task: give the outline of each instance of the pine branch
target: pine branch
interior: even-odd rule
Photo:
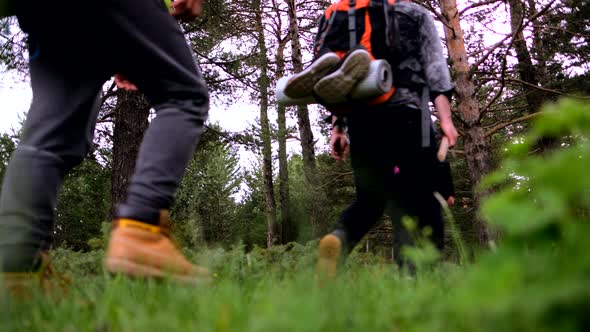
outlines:
[[[472,9],[491,4],[501,1],[502,0],[486,0],[488,1],[484,1],[477,3],[472,4],[460,11],[459,16],[463,16],[464,13]]]
[[[550,9],[556,0],[552,0],[551,2],[546,5],[543,9],[527,18],[525,24],[525,19],[523,18],[520,25],[518,29],[507,35],[500,41],[492,46],[486,54],[476,63],[471,67],[470,74],[470,78],[472,77],[478,66],[482,64],[498,47],[502,46],[507,39],[512,38],[512,39],[508,47],[507,53],[514,43],[514,39],[518,33],[525,29],[527,26],[537,18],[542,15]]]
[[[543,113],[544,112],[538,112],[530,114],[529,114],[512,120],[508,122],[504,123],[500,123],[493,126],[490,130],[485,133],[485,137],[488,137],[492,135],[496,132],[510,125],[526,121],[535,117]]]
[[[535,85],[527,82],[520,79],[512,78],[503,78],[506,82],[523,84],[545,92],[564,96],[572,98],[580,99],[585,100],[590,99],[590,96],[584,96],[574,95],[566,93],[556,90],[540,86]],[[495,81],[499,81],[503,79],[499,78],[493,77],[484,77],[480,79],[482,80]]]

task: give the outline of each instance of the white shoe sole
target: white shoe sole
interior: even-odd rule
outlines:
[[[347,57],[339,68],[334,72],[319,80],[313,89],[316,95],[320,97],[322,101],[327,104],[334,104],[347,101],[347,98],[355,86],[367,76],[370,68],[371,58],[369,54],[366,50],[359,49],[354,51]]]
[[[323,55],[315,61],[307,68],[301,72],[292,76],[289,80],[285,88],[284,93],[287,96],[291,98],[304,98],[312,95],[314,85],[330,71],[341,59],[334,53],[329,52]]]

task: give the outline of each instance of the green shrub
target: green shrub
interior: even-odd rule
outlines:
[[[557,105],[548,106],[530,133],[510,145],[498,171],[486,178],[483,189],[496,190],[483,203],[482,211],[489,222],[504,234],[496,250],[484,253],[474,262],[459,266],[448,263],[434,264],[427,243],[412,251],[418,270],[415,276],[409,278],[379,257],[357,251],[352,254],[336,280],[320,288],[312,271],[317,255],[317,239],[303,245],[295,243],[264,249],[256,247],[247,252],[241,243],[228,249],[214,248],[186,251],[192,260],[209,267],[216,277],[213,284],[199,287],[187,287],[172,283],[130,280],[122,277],[111,278],[101,270],[102,248],[84,254],[59,248],[52,253],[56,266],[74,278],[73,290],[57,300],[41,296],[23,304],[0,300],[0,326],[9,321],[10,330],[45,331],[366,331],[566,331],[587,331],[590,326],[590,242],[587,238],[590,233],[590,177],[586,173],[589,169],[590,107],[567,100]],[[555,151],[539,156],[533,152],[537,140],[548,135],[559,138],[563,145]]]

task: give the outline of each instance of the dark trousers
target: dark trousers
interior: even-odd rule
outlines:
[[[420,111],[406,106],[384,106],[355,111],[347,117],[351,159],[356,185],[356,201],[342,213],[337,228],[344,233],[350,251],[386,212],[392,220],[394,228],[394,248],[396,260],[401,264],[403,258],[400,254],[401,245],[412,245],[412,238],[401,224],[402,217],[407,216],[414,218],[419,228],[429,226],[432,230],[432,239],[439,250],[443,250],[444,241],[444,229],[440,206],[434,196],[436,156],[434,132],[431,132],[431,147],[422,148],[421,133]],[[400,169],[398,174],[394,171],[396,166]]]
[[[57,194],[66,174],[85,157],[91,147],[94,129],[100,105],[100,94],[103,84],[116,72],[128,77],[150,101],[157,115],[151,122],[141,145],[134,175],[130,181],[126,201],[117,208],[116,215],[156,223],[160,210],[170,207],[177,187],[203,130],[208,115],[209,101],[208,91],[193,55],[176,20],[170,16],[161,0],[90,0],[78,5],[62,1],[33,0],[25,3],[19,1],[17,10],[20,26],[29,34],[31,84],[33,92],[33,100],[24,125],[22,138],[8,166],[0,196],[0,260],[4,262],[3,270],[17,270],[30,263],[40,249],[45,249],[50,245]]]

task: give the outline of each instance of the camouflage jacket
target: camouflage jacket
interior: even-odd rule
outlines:
[[[389,103],[398,105],[403,104],[420,108],[424,84],[428,87],[431,101],[442,93],[450,98],[453,90],[446,58],[443,54],[440,38],[432,17],[425,9],[418,5],[410,2],[398,2],[394,5],[399,35],[399,44],[395,52],[395,60],[391,61],[395,79],[396,91]]]

